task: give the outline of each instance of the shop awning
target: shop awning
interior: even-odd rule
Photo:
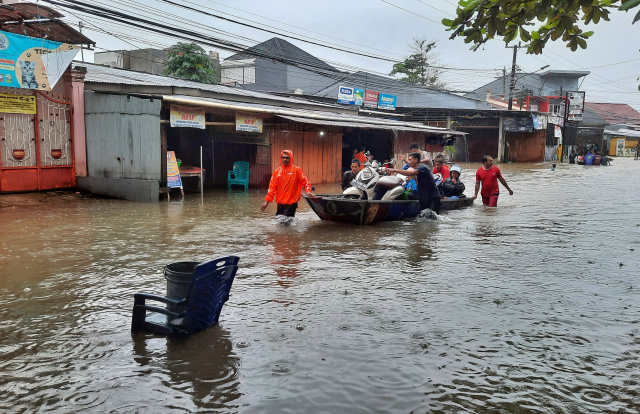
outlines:
[[[603,134],[611,135],[615,135],[629,137],[636,138],[640,137],[640,130],[621,129],[617,130],[609,130],[605,129]]]
[[[196,106],[259,113],[271,114],[291,121],[312,124],[350,127],[357,128],[390,130],[413,131],[442,135],[463,136],[465,133],[445,128],[430,126],[424,124],[368,117],[323,111],[271,105],[240,102],[227,100],[181,95],[163,95],[163,101],[182,105]]]
[[[322,120],[291,116],[279,115],[275,116],[296,122],[320,125],[337,126],[370,129],[382,129],[391,130],[412,131],[451,135],[456,135],[463,136],[465,133],[444,128],[431,127],[415,123],[409,123],[403,122],[400,126],[398,122],[394,122],[387,124],[373,124],[367,122],[368,118],[365,117],[357,122],[342,120]],[[373,119],[378,121],[381,119]]]

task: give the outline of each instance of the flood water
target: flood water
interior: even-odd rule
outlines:
[[[284,227],[273,218],[275,204],[265,214],[258,211],[266,191],[206,193],[203,204],[198,193],[152,205],[59,192],[0,196],[0,412],[65,412],[365,413],[640,413],[640,161],[617,158],[610,167],[559,164],[552,172],[549,163],[499,165],[515,194],[510,197],[504,188],[496,210],[477,204],[465,210],[445,212],[439,221],[414,220],[359,227],[320,221],[302,200],[294,225]],[[240,255],[240,268],[218,325],[184,339],[129,333],[134,292],[165,293],[164,265],[179,261],[203,261],[227,254]],[[473,195],[474,171],[478,164],[462,166],[467,195]],[[337,186],[317,186],[317,192],[336,192]]]

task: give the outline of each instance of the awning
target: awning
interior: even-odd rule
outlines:
[[[465,133],[457,131],[441,128],[437,130],[433,130],[407,125],[398,125],[392,124],[388,125],[367,123],[365,117],[362,122],[357,122],[326,120],[321,120],[299,117],[279,115],[275,115],[281,118],[296,122],[320,125],[350,127],[368,129],[375,129],[398,130],[406,131],[431,132],[439,134],[456,135],[463,136]]]
[[[620,130],[609,130],[605,129],[603,134],[611,135],[626,136],[624,137],[640,138],[640,130],[618,129]]]
[[[406,122],[338,113],[326,111],[277,106],[273,105],[249,103],[202,97],[195,97],[183,95],[163,95],[163,101],[178,104],[249,112],[270,114],[296,122],[320,125],[329,125],[368,129],[412,131],[443,135],[465,136],[465,133],[445,128],[430,126],[418,123]]]

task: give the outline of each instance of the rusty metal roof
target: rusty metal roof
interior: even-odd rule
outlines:
[[[43,38],[54,41],[64,43],[92,45],[96,43],[77,30],[65,23],[57,19],[64,16],[62,14],[48,7],[32,3],[17,3],[13,4],[0,4],[0,30],[7,32],[38,38]]]
[[[15,3],[13,4],[0,4],[0,22],[15,21],[42,19],[56,19],[64,16],[52,8],[34,3]]]

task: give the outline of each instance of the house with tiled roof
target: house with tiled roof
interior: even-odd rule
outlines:
[[[610,155],[615,156],[624,156],[635,157],[640,139],[640,113],[627,104],[621,103],[591,103],[587,102],[585,105],[587,110],[591,111],[599,118],[605,121],[602,138],[602,147],[607,150]]]

